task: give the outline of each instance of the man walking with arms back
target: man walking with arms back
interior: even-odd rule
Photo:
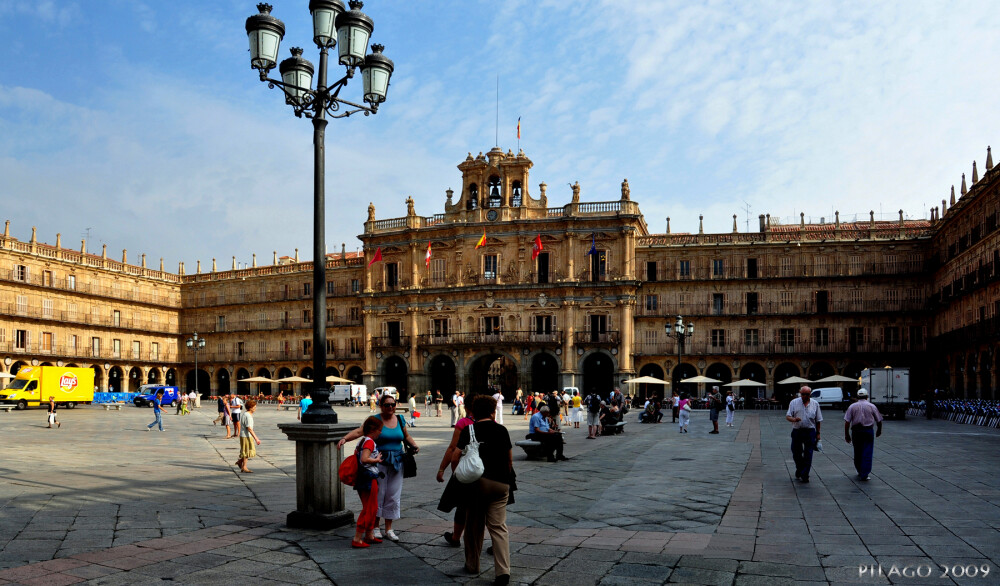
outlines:
[[[708,397],[708,403],[710,419],[713,425],[713,429],[710,434],[719,434],[718,423],[719,411],[722,405],[722,398],[718,386],[713,386],[711,392]]]
[[[877,407],[868,401],[868,391],[864,388],[860,388],[857,393],[857,401],[848,407],[845,413],[845,438],[848,445],[853,443],[854,453],[854,464],[860,481],[867,481],[872,468],[874,439],[881,436],[883,418]]]
[[[811,400],[812,388],[803,385],[800,389],[800,397],[792,400],[786,414],[786,420],[793,423],[791,449],[796,468],[795,476],[801,483],[808,483],[813,453],[817,442],[820,438],[820,430],[822,419],[821,411],[817,402]]]

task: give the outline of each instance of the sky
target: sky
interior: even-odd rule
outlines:
[[[329,252],[357,249],[370,201],[380,219],[406,215],[405,198],[413,196],[419,216],[444,212],[445,189],[461,190],[460,164],[468,153],[521,148],[534,163],[528,192],[537,197],[539,182],[547,182],[550,207],[570,202],[572,182],[579,181],[583,201],[617,200],[625,177],[653,233],[663,232],[669,215],[673,232],[696,232],[701,214],[706,232],[730,232],[736,214],[739,231],[755,230],[759,213],[787,222],[831,220],[836,209],[842,221],[877,218],[924,218],[977,163],[983,176],[987,145],[1000,143],[1000,117],[995,116],[1000,79],[989,65],[1000,53],[994,8],[989,1],[812,2],[472,0],[368,1],[363,10],[376,22],[373,38],[396,64],[387,101],[374,116],[332,120],[327,129],[327,243]],[[107,243],[110,257],[148,255],[151,267],[163,256],[168,271],[217,258],[221,270],[238,263],[270,264],[272,252],[312,260],[312,128],[250,69],[245,19],[257,12],[254,1],[0,0],[0,34],[9,48],[0,73],[0,220],[11,220],[11,235],[26,241],[36,225],[40,241],[77,248],[84,237],[91,253]],[[280,58],[297,45],[317,64],[307,1],[272,0],[273,14],[287,25]],[[360,78],[343,89],[345,99],[361,101]]]

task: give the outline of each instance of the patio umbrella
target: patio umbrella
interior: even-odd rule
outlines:
[[[749,387],[766,386],[766,384],[746,379],[736,381],[723,385],[727,387]]]
[[[349,384],[353,384],[355,381],[337,376],[331,375],[326,377],[326,382],[331,382]]]
[[[785,384],[806,383],[811,383],[812,381],[801,377],[795,376],[790,377],[780,381],[776,384]]]
[[[8,374],[10,373],[0,372],[0,379],[12,379],[16,377],[16,375]]]
[[[254,377],[239,380],[236,382],[255,383],[272,383],[277,381],[266,377],[256,376]]]
[[[648,384],[669,385],[670,383],[666,381],[649,376],[644,376],[636,378],[630,379],[623,381],[623,383],[630,384]]]
[[[821,383],[820,382],[826,383],[841,382],[858,382],[858,379],[844,376],[840,375],[832,375],[827,377],[819,379],[813,382]]]
[[[701,375],[681,380],[680,383],[720,383],[720,380],[715,379]]]
[[[273,382],[284,383],[309,383],[313,382],[312,379],[309,379],[297,376],[292,376],[279,379]]]

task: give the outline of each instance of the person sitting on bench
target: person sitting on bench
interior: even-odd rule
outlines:
[[[549,407],[543,404],[538,411],[533,415],[529,421],[529,432],[526,437],[529,439],[542,443],[541,450],[550,463],[558,460],[568,460],[563,454],[563,438],[561,433],[551,429],[548,421],[549,413]]]

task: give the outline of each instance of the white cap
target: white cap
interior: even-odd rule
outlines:
[[[862,387],[857,391],[857,395],[859,398],[862,397],[868,397],[869,395],[868,391],[864,388]]]

